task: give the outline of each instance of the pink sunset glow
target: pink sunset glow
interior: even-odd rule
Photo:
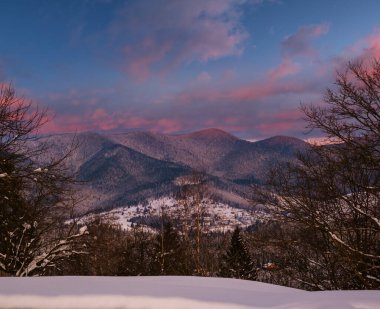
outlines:
[[[311,5],[278,1],[220,0],[169,1],[165,0],[149,1],[148,0],[93,3],[94,7],[101,6],[102,14],[92,14],[91,5],[78,9],[82,13],[67,15],[67,25],[58,36],[54,31],[54,41],[45,47],[42,36],[39,42],[27,43],[29,38],[21,35],[26,49],[23,60],[19,56],[16,47],[10,55],[0,57],[0,83],[12,81],[25,97],[43,107],[47,107],[53,116],[42,132],[76,132],[93,130],[118,131],[138,129],[169,133],[187,132],[209,127],[216,127],[231,131],[240,136],[260,138],[276,134],[303,135],[302,117],[298,117],[300,102],[317,104],[322,101],[325,89],[333,85],[335,74],[350,60],[372,60],[380,57],[380,25],[374,13],[357,9],[357,14],[365,14],[358,24],[333,6],[327,10],[313,9],[315,16],[309,18],[304,13]],[[53,25],[42,19],[39,29],[49,37]],[[280,114],[297,116],[283,118]],[[352,28],[356,31],[343,31]]]

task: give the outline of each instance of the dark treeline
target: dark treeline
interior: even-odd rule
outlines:
[[[266,246],[259,248],[252,243],[256,233],[244,231],[237,227],[232,231],[226,232],[212,232],[202,233],[200,250],[198,250],[198,241],[196,233],[185,235],[180,232],[180,228],[167,217],[162,223],[162,229],[155,230],[142,225],[133,225],[130,230],[125,230],[111,221],[103,221],[99,216],[87,225],[88,234],[86,236],[86,253],[72,256],[49,271],[47,275],[86,275],[109,276],[139,276],[162,275],[199,276],[225,277],[252,280],[262,280],[266,282],[289,284],[290,281],[283,280],[278,282],[275,274],[280,268],[279,260],[271,251],[266,252]]]
[[[167,217],[162,220],[162,228],[155,230],[147,226],[134,224],[128,231],[111,221],[105,221],[97,217],[87,225],[88,233],[83,240],[85,244],[85,254],[72,255],[48,270],[44,275],[122,276],[146,276],[167,275],[220,277],[252,280],[310,290],[318,290],[348,288],[363,288],[360,284],[354,281],[350,269],[340,269],[339,275],[333,272],[346,261],[339,261],[339,253],[331,253],[327,259],[324,247],[327,243],[321,238],[316,239],[312,232],[308,233],[287,223],[275,220],[245,229],[237,228],[228,232],[202,232],[200,251],[197,250],[197,235],[192,231],[188,236],[181,233],[181,227],[174,221]],[[323,284],[330,284],[326,289]]]

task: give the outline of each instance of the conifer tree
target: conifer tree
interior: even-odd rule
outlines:
[[[221,260],[221,265],[220,269],[219,276],[224,277],[236,278],[237,279],[255,280],[257,275],[254,263],[246,247],[241,235],[241,229],[238,227],[236,227],[233,233],[231,240],[230,246],[228,250]]]
[[[170,221],[163,222],[163,224],[161,233],[157,235],[155,246],[155,256],[154,260],[152,264],[152,271],[154,274],[167,275],[178,275],[185,274],[183,269],[182,264],[184,258],[180,238],[178,232],[174,228]]]

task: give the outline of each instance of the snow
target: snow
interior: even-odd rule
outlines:
[[[249,211],[244,209],[234,208],[226,204],[208,200],[206,204],[207,214],[205,217],[205,221],[209,231],[220,231],[224,232],[229,230],[233,230],[236,226],[247,227],[258,222],[264,222],[270,218],[270,215],[263,211]],[[96,215],[107,221],[108,220],[120,225],[124,230],[130,230],[132,225],[132,218],[140,216],[148,217],[151,216],[161,216],[162,211],[170,215],[174,215],[178,201],[170,197],[160,197],[162,198],[148,200],[146,204],[133,205],[114,209]],[[94,216],[92,213],[80,219],[79,223],[84,224],[91,222]],[[144,227],[148,230],[152,230],[148,227]]]
[[[23,223],[22,226],[23,226],[25,230],[29,230],[31,227],[31,225],[27,223]]]
[[[81,235],[85,235],[83,234],[87,233],[87,226],[84,226],[79,229],[79,234]]]
[[[229,308],[233,309],[254,308],[265,308],[288,309],[292,308],[315,309],[329,308],[344,309],[361,308],[371,309],[380,308],[380,291],[343,291],[309,292],[273,285],[256,282],[233,279],[189,277],[169,277],[48,277],[26,278],[0,278],[0,308],[85,308],[124,309],[141,308],[150,309],[163,308],[200,309]]]

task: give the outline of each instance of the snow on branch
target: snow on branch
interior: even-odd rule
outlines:
[[[38,270],[42,270],[50,266],[55,262],[60,259],[66,257],[76,254],[81,254],[85,252],[74,250],[73,248],[77,239],[82,237],[88,234],[87,227],[85,226],[80,229],[78,234],[72,235],[63,240],[58,241],[57,243],[53,244],[49,250],[33,258],[27,265],[22,267],[17,271],[16,276],[27,276]]]

